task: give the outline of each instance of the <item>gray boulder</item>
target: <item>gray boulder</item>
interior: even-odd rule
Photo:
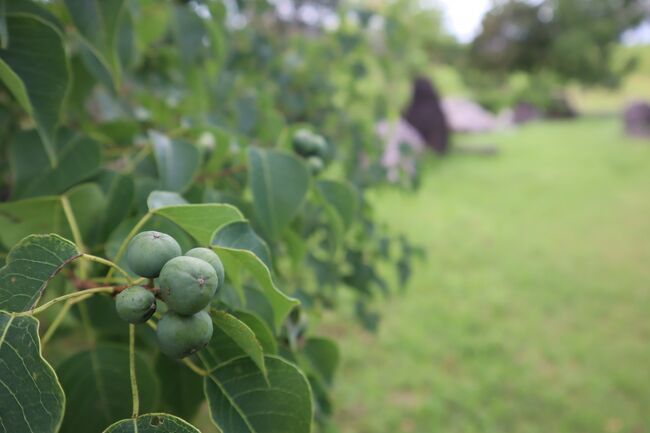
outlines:
[[[625,109],[623,115],[626,134],[631,136],[645,138],[650,138],[650,104],[643,101],[638,101],[628,104]]]

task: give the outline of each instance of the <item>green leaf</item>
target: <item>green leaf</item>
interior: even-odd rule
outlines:
[[[236,318],[243,322],[251,329],[262,346],[265,354],[277,354],[277,343],[272,331],[261,318],[252,313],[241,311],[237,311],[233,313]]]
[[[105,176],[107,185],[105,190],[106,194],[106,211],[102,217],[103,224],[102,233],[104,238],[108,236],[128,215],[134,200],[135,188],[133,177],[129,175],[125,175],[113,172],[106,172]]]
[[[72,235],[62,207],[60,196],[47,196],[10,202],[0,203],[0,242],[7,246],[11,246],[30,234],[38,234],[55,233],[68,238]],[[99,227],[96,221],[101,220],[106,202],[100,188],[95,184],[82,184],[70,190],[65,194],[68,198],[84,239],[94,233]]]
[[[266,375],[266,370],[262,346],[251,329],[244,323],[233,316],[223,311],[212,310],[211,315],[214,326],[214,331],[212,339],[208,346],[198,354],[208,370],[210,370],[219,365],[238,357],[245,356],[250,357],[258,368]]]
[[[63,227],[66,223],[61,207],[60,197],[56,196],[49,196],[10,202],[0,203],[0,242],[6,246],[11,247],[23,238],[33,233],[60,233]]]
[[[190,6],[189,4],[175,4],[173,12],[174,19],[172,28],[173,32],[183,64],[188,66],[200,60],[201,55],[204,50],[204,40],[206,37],[206,32],[202,20]]]
[[[65,31],[63,25],[59,19],[49,10],[41,6],[38,2],[32,1],[8,1],[6,4],[6,12],[7,16],[30,16],[48,25],[62,36]]]
[[[250,251],[254,253],[268,268],[272,267],[270,251],[266,243],[257,235],[248,222],[244,221],[237,221],[221,227],[212,240],[212,244],[217,246]]]
[[[12,248],[8,254],[6,264],[0,271],[0,309],[13,312],[18,312],[30,310],[37,304],[49,280],[55,276],[63,266],[80,256],[79,252],[73,243],[57,235],[30,235]]]
[[[308,190],[310,177],[306,166],[297,158],[292,155],[272,150],[267,150],[251,147],[249,151],[249,177],[254,207],[258,222],[264,233],[272,239],[276,239],[284,228],[288,225],[295,215],[302,203]]]
[[[201,245],[208,246],[213,238],[215,231],[232,222],[242,220],[243,217],[239,210],[233,206],[225,204],[190,204],[192,205],[167,206],[155,209],[152,212],[165,218],[173,222],[179,226],[198,241]]]
[[[336,211],[340,217],[346,229],[351,227],[355,220],[358,209],[359,201],[358,194],[352,185],[347,183],[330,180],[319,180],[316,184],[317,189],[323,197]]]
[[[202,377],[196,374],[183,364],[160,353],[155,360],[156,376],[160,378],[161,396],[160,409],[166,412],[173,413],[185,419],[193,419],[204,401],[204,397],[202,392],[203,384]]]
[[[101,147],[99,143],[80,134],[74,134],[64,130],[58,137],[55,152],[58,162],[57,167],[51,167],[47,162],[47,156],[41,146],[41,141],[35,132],[23,132],[16,134],[11,144],[10,153],[10,159],[14,180],[13,199],[24,198],[43,195],[50,195],[63,193],[72,186],[96,174],[99,170],[102,162]]]
[[[155,210],[162,207],[176,205],[184,205],[189,203],[179,194],[174,192],[162,191],[152,191],[149,195],[147,199],[147,205],[149,210]]]
[[[107,204],[106,199],[99,185],[92,183],[87,183],[76,186],[63,195],[68,197],[71,208],[85,244],[93,246],[101,234],[103,221]],[[66,229],[64,233],[67,238],[68,235],[68,227],[66,219]]]
[[[62,421],[65,401],[64,393],[53,369],[41,355],[41,347],[38,335],[38,321],[30,316],[17,317],[0,310],[0,382],[2,390],[0,394],[0,424],[3,432],[26,432],[53,433],[57,432]]]
[[[152,140],[154,153],[162,190],[184,193],[191,186],[192,182],[200,167],[200,154],[197,147],[187,142],[180,140],[171,140],[166,136],[158,133],[152,132],[150,136]]]
[[[314,374],[324,385],[330,386],[332,382],[340,361],[339,349],[336,343],[330,339],[318,337],[310,337],[307,340],[301,352],[308,365],[307,369],[310,374]]]
[[[0,0],[0,48],[5,49],[8,47],[9,41],[8,31],[7,27],[6,8],[6,0]]]
[[[11,43],[6,49],[0,49],[0,77],[24,109],[35,119],[50,166],[56,166],[57,162],[55,133],[63,103],[69,83],[69,74],[67,61],[61,37],[58,31],[45,21],[32,15],[14,15],[8,12],[6,21]]]
[[[61,383],[66,394],[66,414],[60,433],[96,432],[101,431],[117,419],[130,417],[132,408],[129,368],[129,353],[127,349],[119,346],[101,345],[93,349],[78,353],[65,360],[57,369]],[[141,410],[151,410],[156,404],[159,386],[150,366],[140,354],[136,352],[136,368]]]
[[[182,419],[172,415],[163,413],[153,413],[140,416],[134,419],[132,418],[121,420],[107,428],[103,433],[201,433],[200,431]]]
[[[222,433],[310,433],[313,415],[312,397],[309,384],[303,373],[293,365],[282,359],[274,356],[265,356],[268,375],[268,381],[250,358],[246,357],[235,359],[216,368],[204,381],[204,388],[209,406],[211,419]]]
[[[98,0],[65,0],[68,11],[82,39],[107,70],[111,72],[116,83],[120,83],[121,68],[117,49],[118,41],[118,31],[123,14],[127,13],[125,9],[125,0],[102,1]]]
[[[278,289],[274,282],[269,268],[253,252],[246,250],[235,249],[217,246],[212,246],[223,262],[228,277],[234,280],[239,279],[242,271],[246,270],[258,284],[263,293],[273,308],[275,329],[279,329],[285,318],[294,307],[300,304],[298,300],[288,296]]]

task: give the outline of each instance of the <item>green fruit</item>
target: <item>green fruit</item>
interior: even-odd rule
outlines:
[[[194,257],[181,256],[172,259],[166,263],[160,273],[159,282],[161,298],[173,312],[183,315],[192,315],[203,309],[210,301],[219,286],[219,279],[215,270],[208,262]]]
[[[219,282],[218,289],[224,284],[225,274],[224,267],[218,255],[212,250],[208,248],[198,247],[199,248],[194,248],[186,252],[184,256],[194,257],[205,261],[209,263],[214,269],[217,274]]]
[[[152,292],[141,286],[131,286],[119,293],[115,298],[117,314],[124,321],[135,324],[146,322],[156,311],[156,299]]]
[[[319,135],[314,134],[312,138],[314,150],[314,154],[323,159],[326,155],[328,150],[328,146],[325,138]]]
[[[304,129],[300,129],[294,133],[292,143],[295,152],[304,157],[315,156],[323,157],[327,150],[327,144],[325,140],[322,136],[315,134],[308,130]]]
[[[213,325],[210,315],[205,311],[201,311],[191,316],[183,316],[170,312],[164,315],[158,323],[156,332],[160,350],[169,357],[180,359],[192,354],[196,352],[208,344],[212,336],[213,330]]]
[[[147,231],[139,233],[130,242],[127,249],[127,262],[130,269],[135,273],[140,276],[148,278],[157,278],[166,262],[173,258],[181,255],[181,249],[179,244],[174,238],[164,233],[153,231]]]
[[[324,168],[324,164],[322,159],[320,157],[316,156],[312,156],[307,159],[307,163],[309,170],[312,175],[316,175],[320,173]]]

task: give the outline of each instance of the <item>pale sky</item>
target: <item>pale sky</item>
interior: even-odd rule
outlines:
[[[448,30],[462,42],[470,42],[479,31],[482,18],[485,13],[489,8],[490,4],[490,0],[427,0],[428,2],[440,5],[445,17],[445,24]]]
[[[480,30],[481,21],[483,16],[490,6],[492,0],[420,0],[425,4],[436,4],[440,6],[445,18],[445,26],[449,32],[462,42],[470,42],[473,38]],[[650,43],[650,22],[646,22],[636,29],[626,32],[622,38],[624,44],[646,44]]]

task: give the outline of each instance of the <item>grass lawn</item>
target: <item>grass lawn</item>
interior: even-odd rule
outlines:
[[[344,360],[336,387],[337,417],[342,432],[367,433],[541,432],[545,433],[650,432],[650,143],[624,139],[618,119],[592,118],[572,122],[540,123],[516,131],[472,138],[475,142],[496,143],[502,151],[494,158],[458,153],[442,161],[427,160],[422,187],[416,194],[384,190],[373,197],[379,215],[395,229],[403,231],[429,248],[428,261],[419,265],[408,291],[383,303],[384,320],[377,335],[371,335],[337,317],[327,317],[321,327],[340,342]]]

